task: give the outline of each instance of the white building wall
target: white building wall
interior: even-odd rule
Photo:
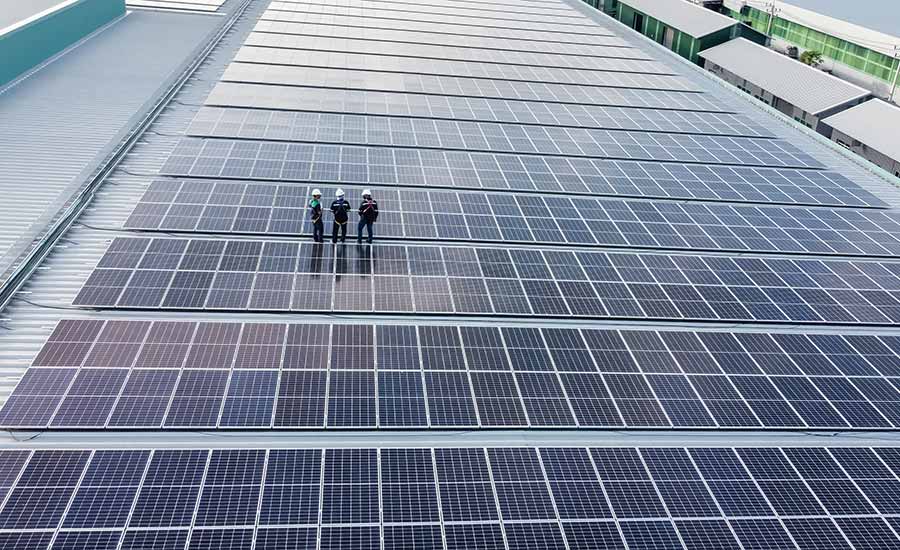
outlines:
[[[900,177],[900,159],[893,159],[875,150],[847,135],[835,129],[832,133],[831,140],[845,147],[858,155],[875,164],[898,177]]]

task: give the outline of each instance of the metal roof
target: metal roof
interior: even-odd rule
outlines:
[[[728,71],[813,115],[846,103],[871,95],[869,91],[792,59],[775,51],[742,38],[739,38],[700,52],[700,57],[721,67]]]
[[[683,0],[623,0],[622,3],[631,7],[693,37],[703,37],[723,29],[738,25],[737,21],[721,14]]]
[[[869,147],[895,160],[900,162],[900,141],[897,137],[900,126],[900,107],[888,103],[878,99],[874,99],[824,119],[825,123]]]
[[[218,21],[215,17],[151,12],[133,12],[117,23],[94,34],[31,75],[0,94],[0,195],[0,274],[22,253],[96,168],[98,163],[123,133],[127,133],[159,91]]]

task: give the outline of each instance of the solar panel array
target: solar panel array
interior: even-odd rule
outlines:
[[[155,450],[123,438],[120,450],[0,450],[0,547],[21,549],[596,550],[600,548],[714,550],[893,550],[900,547],[900,450],[820,444],[779,449],[772,433],[900,429],[900,217],[884,202],[751,110],[708,91],[709,85],[603,18],[592,19],[565,3],[548,0],[279,0],[250,8],[260,20],[237,18],[231,36],[246,36],[226,70],[201,66],[206,105],[184,100],[176,108],[197,113],[178,141],[165,134],[153,151],[170,152],[157,176],[140,179],[149,186],[123,227],[129,237],[115,236],[73,303],[85,311],[59,322],[0,412],[0,428],[39,430],[98,430],[103,441],[123,430],[153,430]],[[372,246],[309,243],[306,205],[312,187],[330,197],[339,186],[355,203],[362,187],[373,187],[382,211]],[[572,429],[572,440],[604,442],[601,430],[716,430],[738,448],[547,447],[563,439],[552,430]],[[277,448],[249,433],[229,433],[234,449],[178,449],[175,430],[289,430],[299,448]],[[418,443],[424,431],[505,429],[539,448],[489,446],[501,437],[483,430],[475,448],[432,448]],[[357,439],[388,429],[403,448],[357,448],[343,435],[301,434],[299,430],[358,430]],[[330,437],[348,447],[323,449],[308,437]],[[598,321],[636,320],[629,329]]]
[[[378,223],[378,236],[399,239],[445,240],[609,246],[613,247],[687,249],[727,251],[761,251],[894,257],[900,254],[900,215],[892,212],[813,209],[750,205],[658,202],[630,200],[558,197],[402,189],[374,188],[373,193],[383,205]],[[129,228],[170,231],[191,231],[267,235],[311,235],[312,226],[307,214],[307,200],[313,188],[308,186],[165,179],[153,182],[124,226]],[[326,198],[334,195],[336,187],[319,185]],[[361,188],[345,185],[348,196],[360,196]]]
[[[266,428],[289,429],[336,428],[489,428],[494,427],[843,429],[900,427],[900,336],[744,333],[475,326],[309,324],[67,320],[60,323],[0,413],[0,425],[27,428]]]
[[[254,105],[253,109],[203,107],[194,120],[189,132],[195,135],[229,135],[237,127],[239,137],[291,137],[307,134],[300,119],[330,117],[330,113],[350,113],[414,117],[411,121],[393,117],[385,121],[392,126],[424,126],[418,120],[436,119],[499,122],[549,126],[731,135],[768,135],[767,131],[744,116],[721,113],[701,113],[629,108],[536,103],[519,101],[458,98],[412,94],[304,89],[283,98],[271,97],[273,108],[291,108],[296,111],[260,109],[254,96],[248,97],[241,88],[234,96],[225,88],[218,88],[211,100],[234,105],[243,102]]]
[[[820,550],[824,548],[890,550],[899,546],[900,456],[895,448],[690,448],[472,447],[468,448],[186,449],[0,451],[1,490],[8,495],[0,511],[0,545],[7,549],[88,548],[99,550],[249,548],[260,550],[410,549],[435,550],[578,550],[652,548],[698,550],[754,548]]]
[[[170,175],[306,182],[444,187],[495,190],[719,200],[742,202],[785,203],[865,206],[884,206],[882,202],[840,174],[830,172],[672,163],[619,161],[530,155],[476,153],[430,150],[375,148],[327,145],[243,142],[224,142],[191,138],[182,141],[161,171]]]
[[[653,160],[668,159],[672,161],[760,167],[806,168],[820,166],[784,141],[674,134],[629,134],[623,131],[574,129],[531,126],[496,125],[484,128],[488,123],[467,123],[478,127],[463,128],[456,122],[427,121],[419,131],[408,128],[389,128],[385,117],[373,117],[372,130],[365,121],[351,120],[352,115],[334,115],[342,119],[329,126],[314,124],[291,131],[299,139],[282,148],[272,161],[273,169],[277,168],[277,161],[282,161],[282,173],[293,165],[283,163],[303,161],[302,143],[349,145],[372,148],[391,146],[411,149],[421,155],[424,150],[507,153],[518,151],[525,154],[548,155],[569,159],[600,157],[623,160]],[[266,141],[250,144],[237,140],[184,138],[163,171],[172,175],[208,175],[192,173],[199,164],[213,170],[237,159],[245,162],[256,160],[260,147],[277,152],[277,142]],[[178,173],[179,168],[189,172]]]
[[[891,325],[900,320],[900,263],[850,260],[589,252],[526,248],[379,245],[327,247],[311,243],[282,241],[116,237],[74,301],[76,305],[118,308],[399,313],[449,313],[496,316],[661,319]]]

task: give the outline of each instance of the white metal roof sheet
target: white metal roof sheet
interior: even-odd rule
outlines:
[[[738,22],[731,18],[684,0],[623,0],[622,3],[631,7],[664,23],[669,26],[695,37],[702,37],[726,28],[735,26]]]
[[[895,160],[900,161],[900,140],[898,140],[898,128],[900,128],[900,108],[878,99],[874,99],[825,119],[825,123],[843,133],[879,152]]]
[[[845,81],[792,59],[775,51],[742,38],[739,38],[700,52],[701,57],[713,63],[811,114],[817,114],[834,107],[871,94],[868,90]]]

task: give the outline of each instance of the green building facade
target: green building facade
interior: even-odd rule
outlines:
[[[695,63],[699,61],[698,52],[730,40],[734,35],[734,28],[726,28],[704,36],[696,37],[666,24],[619,1],[617,11],[617,17],[619,21],[672,50],[681,56]]]
[[[780,17],[776,15],[771,25],[771,35],[804,49],[822,52],[825,57],[888,83],[892,82],[900,60],[888,55]],[[723,7],[725,13],[764,34],[769,27],[770,13],[746,5],[740,12]]]
[[[672,21],[665,21],[646,12],[637,7],[640,3],[627,0],[582,0],[587,4],[610,15],[629,27],[639,32],[694,63],[699,63],[699,52],[740,36],[761,44],[765,42],[765,36],[749,27],[738,23],[728,26],[726,17],[710,12],[710,17],[718,17],[726,20],[726,25],[713,23],[713,29],[706,32],[688,31]],[[669,5],[669,15],[679,15],[672,18],[690,24],[685,18],[691,17],[689,12],[681,13],[681,8],[676,7],[677,12],[673,13]],[[704,9],[686,5],[683,9]]]

